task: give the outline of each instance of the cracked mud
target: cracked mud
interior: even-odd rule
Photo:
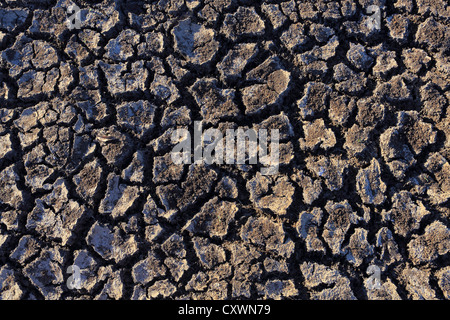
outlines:
[[[240,0],[79,1],[81,29],[69,29],[67,22],[69,0],[0,0],[0,299],[442,299],[450,299],[450,4],[445,0],[250,1]],[[170,138],[177,127],[192,130],[195,121],[202,121],[205,129],[280,129],[280,166],[277,175],[261,175],[260,164],[174,164],[170,155],[175,143]],[[372,4],[381,7],[381,27],[377,29],[366,9]],[[79,267],[79,288],[68,288],[69,266]],[[368,270],[372,265],[380,269],[379,286],[374,287]]]

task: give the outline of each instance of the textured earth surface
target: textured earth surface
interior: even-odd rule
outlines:
[[[450,299],[450,6],[447,0],[320,0],[262,1],[240,0],[79,1],[81,29],[69,29],[67,8],[73,3],[63,0],[0,0],[0,299]],[[260,165],[174,164],[171,160],[172,134],[176,128],[191,128],[201,119],[205,128],[276,128],[280,130],[280,166],[278,175],[261,175]],[[80,288],[69,288],[71,265],[80,269]],[[368,9],[372,4],[381,8],[379,29]],[[373,266],[379,269],[379,286],[373,287]]]

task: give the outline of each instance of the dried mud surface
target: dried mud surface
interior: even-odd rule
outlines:
[[[450,299],[450,108],[450,5],[444,0],[249,1],[243,0],[80,1],[82,29],[69,30],[66,23],[68,0],[0,0],[0,299]],[[172,132],[177,128],[191,128],[201,119],[205,128],[279,128],[281,165],[277,175],[263,176],[258,165],[175,165],[170,158]],[[81,289],[68,289],[68,267],[76,264],[81,270]],[[381,29],[371,25],[367,11],[368,5],[382,6]],[[381,288],[372,288],[367,271],[372,264],[380,268]]]

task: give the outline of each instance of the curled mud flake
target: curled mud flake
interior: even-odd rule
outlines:
[[[96,137],[96,140],[103,143],[116,142],[118,139],[115,137],[111,135],[102,134],[98,134]]]

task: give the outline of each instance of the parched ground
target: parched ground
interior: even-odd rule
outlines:
[[[450,281],[450,4],[445,0],[350,0],[262,1],[240,0],[78,1],[82,28],[70,30],[67,23],[69,0],[0,0],[0,299],[450,299]],[[259,165],[176,165],[171,161],[172,135],[176,128],[194,129],[194,121],[202,120],[206,128],[280,129],[280,167],[277,175],[261,175]],[[69,288],[72,274],[69,265],[80,268],[81,289]],[[372,21],[369,5],[381,6],[380,29]],[[376,268],[380,275],[379,286],[373,286]]]

